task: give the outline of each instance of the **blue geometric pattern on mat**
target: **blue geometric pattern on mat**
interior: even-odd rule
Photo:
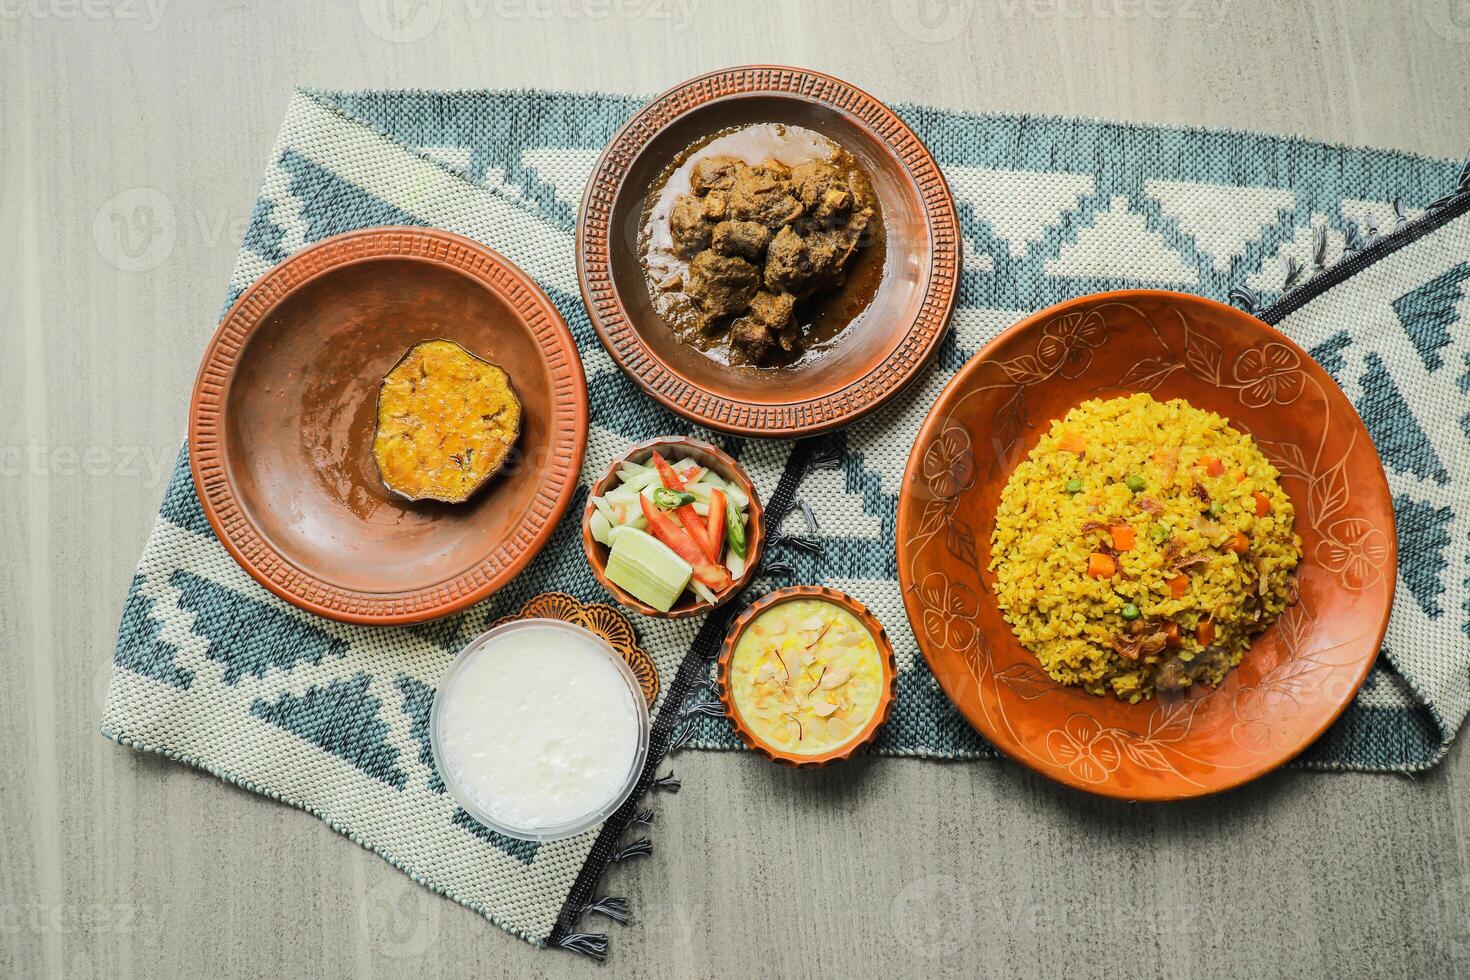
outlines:
[[[1407,586],[1418,604],[1431,619],[1438,619],[1442,614],[1438,599],[1445,589],[1440,577],[1449,564],[1445,553],[1451,543],[1447,529],[1454,512],[1448,506],[1436,508],[1427,503],[1400,496],[1394,500],[1400,551],[1399,560],[1400,583]]]
[[[1401,473],[1411,473],[1422,478],[1431,478],[1442,485],[1448,481],[1448,474],[1381,357],[1376,353],[1368,353],[1364,359],[1369,371],[1359,380],[1364,392],[1356,406],[1384,462]]]
[[[1470,260],[1428,281],[1396,299],[1392,305],[1406,332],[1418,350],[1426,367],[1431,370],[1438,370],[1443,364],[1439,351],[1451,343],[1450,329],[1457,321],[1456,307],[1464,297],[1464,281],[1470,278]]]
[[[178,651],[176,647],[161,637],[162,623],[150,617],[155,600],[140,591],[145,576],[134,575],[125,600],[119,630],[120,637],[115,656],[117,666],[181,689],[188,689],[194,680],[193,672],[176,666],[174,659]]]
[[[187,443],[181,450],[164,496],[160,511],[160,517],[172,524],[196,534],[213,535],[212,530],[206,518],[196,493],[190,469],[188,448]]]
[[[429,770],[428,788],[434,793],[446,792],[442,778],[434,763],[430,733],[430,715],[435,689],[409,676],[399,675],[394,684],[403,695],[402,712],[411,719],[410,732],[419,747],[419,762]]]
[[[1341,386],[1343,380],[1342,372],[1347,365],[1342,352],[1352,345],[1352,337],[1345,331],[1341,331],[1309,350],[1309,354],[1323,366]]]
[[[326,656],[341,656],[347,649],[348,643],[330,635],[298,615],[282,611],[234,592],[209,580],[179,568],[170,576],[169,583],[180,591],[180,608],[195,614],[193,630],[209,642],[208,658],[225,664],[224,683],[235,684],[245,674],[263,679],[271,668],[287,672],[303,661],[319,666]]]
[[[400,752],[387,741],[388,726],[377,715],[382,703],[367,691],[372,679],[364,673],[347,680],[335,678],[325,688],[313,685],[301,697],[284,692],[272,703],[257,699],[250,708],[254,716],[292,733],[356,766],[368,775],[401,790],[406,784],[406,776],[395,766]]]
[[[351,214],[361,227],[380,225],[422,225],[422,221],[396,207],[382,201],[312,161],[288,149],[280,156],[279,167],[291,175],[290,190],[304,202],[300,213],[307,226],[307,241],[316,241],[338,232],[342,214]],[[283,254],[273,262],[285,258]]]
[[[475,836],[491,844],[510,856],[527,865],[531,864],[539,847],[539,842],[519,840],[502,835],[486,827],[473,818],[468,812],[461,808],[456,808],[452,821],[454,825],[463,828]]]

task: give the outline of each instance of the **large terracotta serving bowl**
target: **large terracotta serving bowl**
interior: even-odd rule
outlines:
[[[1386,630],[1396,577],[1395,525],[1387,481],[1370,437],[1347,398],[1320,365],[1284,335],[1240,311],[1203,298],[1155,291],[1125,291],[1078,298],[1029,317],[1005,331],[958,372],[933,406],[911,452],[900,495],[897,526],[899,573],[906,608],[921,650],[947,695],[971,723],[1002,751],[1042,774],[1083,790],[1131,800],[1166,800],[1205,794],[1238,785],[1283,764],[1311,744],[1345,709],[1369,672]],[[1012,471],[1054,420],[1082,401],[1140,391],[1217,412],[1252,437],[1281,473],[1303,543],[1299,602],[1257,638],[1243,660],[1219,685],[1132,704],[1056,684],[1017,640],[995,604],[990,542],[1001,492]]]
[[[209,522],[230,554],[261,584],[284,600],[324,617],[364,624],[412,623],[443,616],[484,598],[514,577],[546,542],[574,493],[587,435],[587,393],[575,342],[556,308],[530,278],[499,254],[467,238],[434,229],[390,227],[343,233],[301,250],[263,275],[234,303],[205,352],[194,390],[189,425],[190,456],[195,486]],[[522,404],[522,432],[504,468],[465,503],[409,502],[384,487],[371,452],[380,382],[411,345],[436,337],[451,340],[506,369]]]
[[[584,193],[577,229],[577,264],[582,295],[593,324],[611,356],[648,394],[683,416],[716,430],[749,436],[796,437],[842,426],[894,396],[914,379],[937,347],[952,312],[960,272],[961,242],[954,204],[943,175],[918,137],[888,107],[851,85],[815,71],[777,66],[749,66],[713,72],[685,82],[653,100],[630,119],[603,152]],[[885,272],[873,300],[820,357],[786,368],[737,367],[721,363],[680,342],[652,305],[641,264],[639,237],[647,196],[666,167],[687,147],[724,130],[757,123],[796,125],[819,132],[852,153],[872,179],[887,236]]]

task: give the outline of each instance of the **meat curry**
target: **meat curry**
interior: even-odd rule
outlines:
[[[650,196],[642,239],[643,266],[655,306],[682,341],[725,363],[764,366],[788,365],[818,353],[867,307],[877,289],[884,267],[884,238],[878,201],[868,178],[852,155],[830,140],[801,127],[761,124],[729,131],[684,152]]]

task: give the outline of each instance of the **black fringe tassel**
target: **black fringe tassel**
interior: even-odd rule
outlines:
[[[600,962],[606,959],[608,947],[608,937],[604,934],[570,933],[558,939],[557,945],[561,948],[575,952]]]
[[[626,859],[638,856],[650,856],[654,850],[650,838],[640,838],[619,849],[612,854],[609,859],[611,863],[619,863]]]
[[[827,447],[812,457],[809,463],[809,470],[833,470],[841,468],[843,457],[842,451],[835,447]]]
[[[622,897],[615,897],[609,896],[583,906],[580,914],[598,913],[622,924],[628,924],[630,911],[627,900]]]
[[[695,728],[692,723],[686,722],[678,731],[671,740],[668,748],[666,754],[672,754],[677,752],[684,748],[694,735]]]
[[[710,697],[698,696],[689,703],[684,710],[683,717],[688,718],[700,715],[711,717],[723,717],[725,713],[724,704],[716,697]]]
[[[677,793],[682,785],[672,771],[667,774],[655,780],[652,785],[654,789],[660,789],[672,793]]]

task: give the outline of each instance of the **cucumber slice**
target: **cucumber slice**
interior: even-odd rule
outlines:
[[[594,539],[602,544],[610,546],[611,541],[610,533],[612,529],[611,521],[599,510],[595,510],[589,522],[590,530]]]
[[[624,470],[620,471],[620,477],[623,481],[620,487],[635,491],[640,491],[648,487],[662,485],[656,470],[646,469],[635,473]]]
[[[687,587],[692,577],[692,567],[667,546],[645,532],[626,525],[614,530],[606,571],[608,579],[642,601],[661,611],[668,611]]]
[[[719,488],[723,490],[729,484],[722,478],[713,470],[706,470],[697,482]]]
[[[639,490],[626,485],[622,485],[606,492],[604,498],[607,502],[617,504],[632,504],[637,505]]]

